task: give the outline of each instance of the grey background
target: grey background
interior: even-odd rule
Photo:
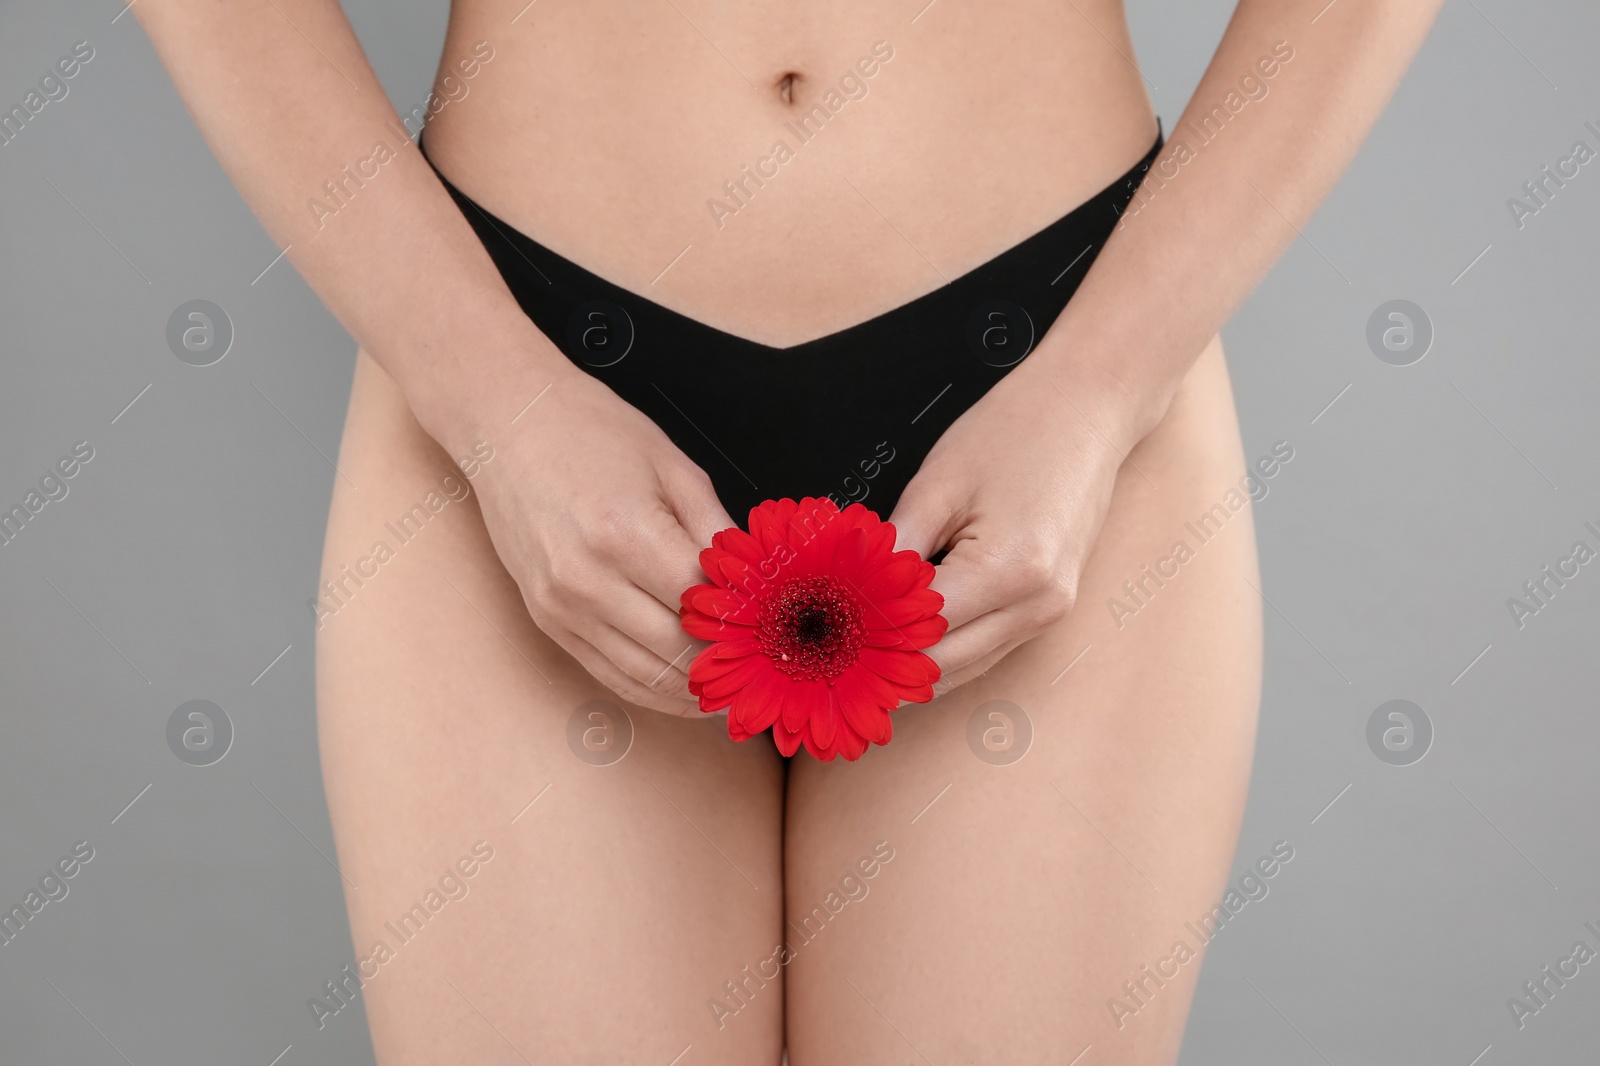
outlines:
[[[1181,1062],[1492,1064],[1578,1061],[1600,1040],[1600,971],[1591,965],[1519,1033],[1504,1001],[1600,921],[1593,627],[1600,618],[1600,567],[1589,566],[1518,632],[1505,600],[1600,521],[1595,313],[1600,163],[1589,166],[1519,233],[1504,201],[1600,122],[1600,10],[1590,3],[1453,0],[1353,168],[1225,334],[1249,457],[1286,438],[1296,453],[1257,509],[1267,610],[1267,657],[1260,743],[1235,872],[1285,838],[1297,856],[1209,949]],[[316,757],[309,611],[355,346],[285,260],[252,283],[278,252],[241,202],[190,122],[137,23],[113,2],[74,1],[0,8],[0,103],[10,106],[80,38],[97,54],[0,159],[0,504],[9,509],[76,440],[90,440],[96,457],[0,556],[0,898],[9,906],[81,838],[96,856],[0,956],[0,1062],[271,1063],[370,1063],[364,1021],[344,1015],[317,1034],[304,1001],[352,957]],[[1223,2],[1133,5],[1137,49],[1170,131],[1230,13]],[[443,36],[443,2],[345,4],[394,101],[405,111],[424,100]],[[167,315],[194,297],[224,306],[237,332],[231,353],[211,368],[185,366],[165,346]],[[1430,354],[1408,368],[1380,363],[1364,342],[1369,313],[1396,297],[1422,305],[1437,331]],[[1434,748],[1414,766],[1387,766],[1366,747],[1367,716],[1392,697],[1416,701],[1434,722]],[[213,767],[185,766],[165,745],[167,717],[189,699],[215,700],[235,726],[234,748]]]

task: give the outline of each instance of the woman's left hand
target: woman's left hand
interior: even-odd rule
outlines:
[[[925,558],[948,546],[932,587],[945,596],[946,637],[928,651],[942,669],[941,692],[970,680],[1074,609],[1082,570],[1106,515],[1123,457],[1133,443],[1126,392],[1116,382],[1075,380],[1071,372],[1050,364],[1036,351],[945,431],[905,490],[891,518],[898,532],[897,549],[915,549]]]

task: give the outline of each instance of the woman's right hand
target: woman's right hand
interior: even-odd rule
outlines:
[[[207,0],[149,0],[132,6],[209,144],[267,230],[350,333],[400,387],[423,428],[455,457],[468,454],[479,439],[495,447],[495,458],[473,479],[495,549],[519,586],[533,620],[602,682],[631,702],[678,713],[694,713],[684,671],[695,642],[681,631],[677,611],[681,591],[702,581],[696,554],[729,520],[704,476],[648,419],[568,361],[525,316],[476,233],[421,154],[404,139],[380,181],[329,224],[302,205],[337,166],[370,153],[374,135],[388,142],[401,123],[337,0],[305,0],[293,5],[293,24],[278,4],[218,3]],[[217,40],[248,40],[248,49],[216,49]],[[549,384],[549,392],[523,413],[519,410]],[[316,121],[278,121],[286,114]]]
[[[533,622],[624,701],[687,717],[701,712],[687,688],[687,664],[704,644],[683,633],[678,612],[682,591],[705,580],[697,556],[716,531],[735,525],[716,496],[709,477],[680,451],[654,422],[582,370],[566,365],[539,400],[498,431],[482,425],[479,433],[494,449],[494,459],[475,480],[487,529],[502,563],[516,581]]]

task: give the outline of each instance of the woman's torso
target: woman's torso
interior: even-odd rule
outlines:
[[[1116,179],[1147,151],[1156,129],[1118,3],[1106,0],[1059,4],[1008,0],[979,6],[958,0],[865,6],[842,2],[713,4],[700,0],[613,0],[579,5],[553,0],[465,0],[454,5],[440,70],[458,81],[435,86],[443,101],[427,130],[428,153],[442,172],[487,210],[598,275],[725,331],[780,347],[821,336],[907,302],[993,257],[1057,219]]]

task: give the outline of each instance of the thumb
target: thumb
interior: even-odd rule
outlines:
[[[961,509],[923,472],[919,472],[907,485],[888,521],[896,528],[896,550],[915,550],[923,559],[929,559],[949,542],[950,536],[962,526]]]
[[[944,597],[943,614],[951,631],[1003,605],[1004,597],[996,585],[993,558],[980,548],[980,538],[976,531],[964,527],[957,532],[953,545],[937,567],[932,587]]]
[[[719,498],[709,477],[698,467],[689,462],[684,469],[675,470],[662,478],[665,501],[682,527],[699,548],[709,547],[715,533],[736,525]]]

